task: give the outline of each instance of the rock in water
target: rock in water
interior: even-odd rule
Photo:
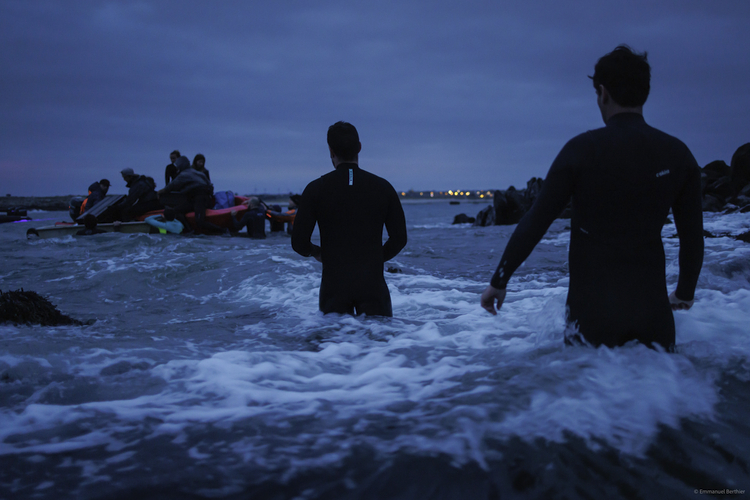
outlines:
[[[737,191],[741,191],[745,187],[750,184],[750,143],[746,143],[737,150],[732,157],[731,162],[731,176],[734,186]]]
[[[83,323],[63,314],[49,301],[35,292],[22,290],[0,292],[0,323],[12,322],[18,324],[38,324],[44,326],[75,325],[82,325]]]
[[[455,216],[453,221],[452,224],[474,223],[475,219],[466,215],[466,214],[462,213]]]
[[[474,225],[477,226],[490,226],[495,224],[495,210],[494,206],[487,206],[478,213],[475,220]]]

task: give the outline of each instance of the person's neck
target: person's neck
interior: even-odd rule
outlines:
[[[332,159],[333,165],[335,169],[340,165],[345,164],[353,164],[358,165],[358,158],[355,158],[351,160],[341,160],[337,157],[335,155]]]
[[[643,107],[624,107],[617,105],[607,108],[603,117],[605,124],[614,116],[619,115],[617,114],[632,113],[637,114],[643,116]]]

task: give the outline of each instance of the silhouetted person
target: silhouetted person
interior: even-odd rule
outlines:
[[[553,162],[538,198],[529,212],[521,220],[508,243],[498,267],[481,299],[481,306],[493,314],[502,305],[510,277],[544,235],[550,225],[572,199],[569,257],[570,282],[567,300],[569,328],[566,334],[566,343],[587,342],[594,345],[618,346],[633,340],[671,350],[676,339],[672,309],[690,309],[703,260],[703,241],[700,170],[691,152],[681,141],[647,125],[641,113],[650,89],[650,68],[645,55],[634,53],[626,46],[619,46],[596,63],[593,82],[605,127],[581,134],[568,142]],[[678,285],[668,297],[661,231],[671,207],[680,242]]]
[[[312,256],[323,263],[319,302],[320,310],[324,313],[358,314],[392,316],[391,298],[383,274],[384,263],[397,255],[407,242],[407,234],[404,213],[397,194],[389,182],[358,167],[358,156],[361,146],[356,128],[349,123],[337,122],[328,129],[327,140],[334,170],[307,185],[302,195],[294,223],[292,238],[293,250],[304,256]],[[317,222],[320,232],[320,246],[312,244],[310,239]],[[387,229],[389,239],[383,244],[383,226]]]
[[[177,150],[175,150],[169,154],[170,159],[170,163],[166,166],[165,171],[165,186],[175,179],[178,173],[178,170],[175,164],[176,160],[181,156],[180,152]]]
[[[205,168],[205,164],[206,160],[204,155],[199,153],[194,158],[193,162],[191,166],[196,170],[202,173],[207,177],[210,183],[210,176],[209,171]]]
[[[291,235],[293,232],[293,226],[297,211],[299,201],[302,196],[294,194],[296,195],[291,195],[288,204],[287,211],[283,212],[279,210],[273,210],[272,208],[267,211],[267,215],[274,225],[274,223],[280,224],[287,223],[287,233]]]
[[[103,199],[106,195],[110,186],[110,181],[106,179],[103,179],[98,182],[92,183],[88,189],[88,195],[82,202],[79,213],[82,214],[94,207],[97,203]]]
[[[126,198],[119,202],[116,206],[122,220],[127,222],[137,217],[150,211],[159,210],[163,208],[162,204],[159,201],[155,189],[155,182],[151,177],[135,174],[132,168],[123,168],[121,174],[129,190]]]
[[[156,193],[160,196],[177,192],[181,194],[181,202],[172,207],[178,214],[177,218],[184,224],[186,229],[190,227],[185,219],[179,216],[191,212],[195,212],[195,222],[198,229],[207,234],[229,232],[225,229],[206,221],[206,208],[213,206],[213,187],[204,174],[192,168],[187,157],[181,156],[176,161],[176,166],[179,172],[176,178],[166,186]],[[165,205],[170,204],[162,201]]]
[[[163,215],[153,215],[148,217],[143,221],[150,225],[159,229],[162,234],[170,233],[179,234],[185,230],[185,224],[176,219],[177,214],[175,210],[171,208],[166,208],[163,213]]]
[[[248,207],[239,221],[236,220],[237,211],[233,209],[230,213],[234,232],[240,232],[246,225],[248,234],[251,238],[258,239],[266,238],[265,226],[267,206],[257,197],[251,197],[245,203]]]

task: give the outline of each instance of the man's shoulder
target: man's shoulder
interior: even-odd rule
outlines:
[[[363,177],[371,182],[376,183],[380,185],[385,188],[393,189],[393,188],[389,181],[383,177],[379,176],[368,171],[360,168],[360,172]]]
[[[683,141],[676,137],[661,130],[656,128],[649,125],[649,128],[655,136],[657,136],[666,143],[668,143],[677,148],[688,150],[687,145]]]

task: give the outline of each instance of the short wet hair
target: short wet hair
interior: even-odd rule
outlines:
[[[357,130],[352,124],[343,121],[339,121],[329,127],[327,134],[327,142],[333,153],[342,161],[350,161],[356,158],[361,148],[361,146]]]
[[[173,156],[179,157],[182,156],[179,150],[175,150],[169,154],[170,158]]]
[[[624,107],[638,107],[643,105],[646,101],[650,91],[650,66],[647,59],[647,52],[640,53],[636,52],[627,45],[620,45],[611,52],[600,58],[596,64],[594,74],[591,78],[598,95],[600,91],[599,86],[603,85],[616,103]]]

